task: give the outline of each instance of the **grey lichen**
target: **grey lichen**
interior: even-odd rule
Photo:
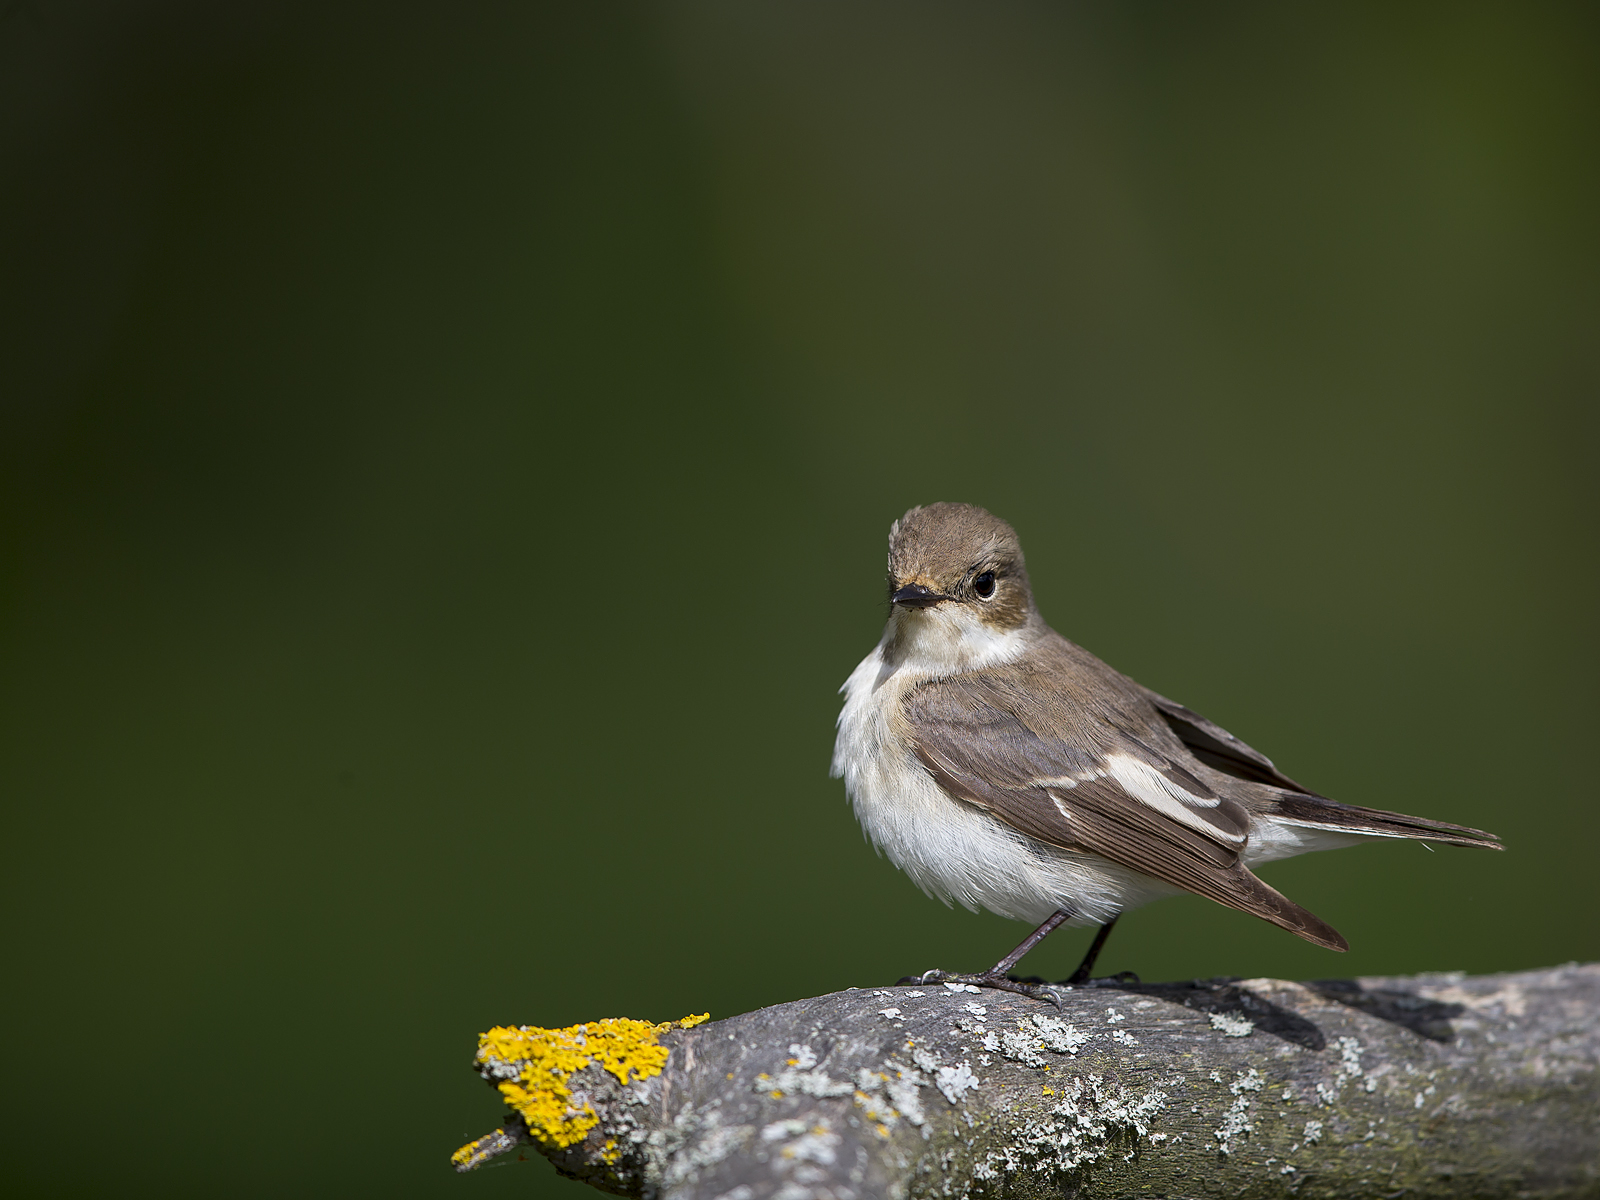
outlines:
[[[1246,1037],[1253,1033],[1255,1028],[1254,1022],[1246,1018],[1227,1013],[1213,1013],[1208,1016],[1211,1026],[1230,1037]]]
[[[954,1066],[940,1066],[935,1073],[934,1082],[937,1088],[952,1105],[959,1104],[968,1092],[976,1089],[982,1083],[973,1073],[969,1062],[963,1061]]]
[[[1249,1117],[1254,1095],[1263,1089],[1265,1082],[1258,1069],[1252,1067],[1244,1071],[1239,1071],[1227,1089],[1234,1099],[1223,1114],[1222,1122],[1212,1133],[1218,1144],[1219,1153],[1226,1155],[1231,1152],[1233,1141],[1254,1132],[1255,1127]]]
[[[1168,1105],[1168,1094],[1158,1089],[1133,1091],[1097,1072],[1068,1079],[1045,1112],[1023,1122],[1006,1145],[989,1152],[974,1177],[990,1179],[1026,1170],[1054,1174],[1067,1173],[1104,1158],[1115,1149],[1149,1133],[1151,1120]]]

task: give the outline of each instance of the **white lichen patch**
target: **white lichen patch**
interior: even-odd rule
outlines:
[[[1117,1029],[1111,1033],[1112,1040],[1120,1044],[1131,1047],[1139,1045],[1139,1041],[1125,1030]]]
[[[1228,1089],[1234,1098],[1228,1109],[1224,1112],[1222,1122],[1213,1132],[1213,1137],[1217,1140],[1219,1153],[1226,1155],[1231,1152],[1233,1141],[1254,1132],[1254,1126],[1250,1119],[1251,1096],[1261,1091],[1266,1082],[1257,1069],[1252,1068],[1238,1073]]]
[[[897,1007],[892,1006],[879,1011],[879,1015],[890,1020],[896,1020],[901,1019],[903,1015],[901,1010]]]
[[[774,1099],[796,1094],[825,1098],[847,1095],[856,1089],[851,1082],[833,1080],[824,1071],[802,1070],[796,1067],[788,1067],[776,1075],[759,1075],[752,1087],[752,1091],[769,1093]]]
[[[963,1061],[953,1067],[947,1066],[940,1067],[935,1073],[933,1081],[935,1086],[953,1106],[960,1103],[967,1093],[977,1088],[981,1082],[973,1073],[969,1062]]]
[[[1338,1075],[1338,1082],[1342,1083],[1345,1079],[1357,1077],[1362,1074],[1362,1060],[1363,1047],[1357,1038],[1342,1036],[1337,1041],[1341,1056],[1341,1065]]]
[[[1248,1119],[1249,1102],[1241,1098],[1236,1100],[1224,1114],[1222,1123],[1212,1132],[1219,1145],[1219,1152],[1224,1155],[1231,1153],[1232,1140],[1254,1131],[1254,1126]]]
[[[880,1095],[888,1081],[888,1076],[862,1068],[856,1072],[857,1089],[854,1094],[855,1105],[864,1110],[868,1119],[891,1127],[899,1120],[899,1114],[885,1098]]]
[[[931,1137],[932,1130],[926,1126],[926,1116],[921,1104],[919,1089],[930,1085],[929,1079],[918,1069],[890,1059],[882,1070],[859,1068],[853,1076],[854,1102],[876,1126],[879,1134],[884,1137],[902,1120],[921,1128],[924,1139]]]
[[[1095,1073],[1065,1082],[1052,1108],[1042,1117],[1027,1121],[1005,1148],[990,1152],[973,1177],[985,1180],[1033,1166],[1063,1172],[1104,1158],[1121,1143],[1150,1135],[1149,1123],[1169,1103],[1167,1093],[1156,1089],[1138,1094]]]
[[[819,1120],[817,1124],[797,1139],[782,1146],[779,1152],[782,1158],[828,1165],[835,1161],[835,1148],[841,1140],[839,1135],[833,1133],[826,1120]]]
[[[1029,1067],[1039,1068],[1047,1064],[1040,1051],[1042,1043],[1036,1034],[1013,1031],[1004,1031],[997,1033],[992,1031],[984,1036],[983,1045],[985,1050],[999,1053],[1003,1057]]]
[[[1225,1013],[1211,1013],[1208,1018],[1212,1027],[1230,1037],[1245,1037],[1253,1033],[1255,1026],[1254,1022],[1237,1014]]]
[[[810,1046],[792,1042],[789,1047],[790,1058],[787,1064],[802,1070],[809,1070],[817,1065],[818,1057]]]
[[[1376,1091],[1378,1077],[1388,1068],[1378,1068],[1363,1078],[1362,1058],[1364,1051],[1361,1041],[1353,1037],[1342,1036],[1335,1042],[1341,1058],[1331,1083],[1318,1082],[1315,1088],[1318,1101],[1321,1105],[1331,1107],[1338,1101],[1342,1088],[1347,1082],[1355,1081],[1368,1093]]]
[[[624,1135],[633,1143],[644,1145],[646,1156],[646,1181],[657,1191],[673,1192],[693,1179],[702,1171],[745,1149],[756,1130],[746,1125],[725,1126],[715,1109],[699,1113],[686,1110],[674,1119],[670,1130],[659,1130],[647,1136],[642,1129],[633,1128]]]
[[[1058,1019],[1041,1014],[1031,1014],[1018,1021],[1016,1030],[1001,1030],[981,1028],[982,1049],[1029,1067],[1038,1068],[1046,1066],[1046,1060],[1039,1051],[1049,1050],[1055,1053],[1075,1055],[1088,1039],[1088,1035],[1081,1033],[1072,1025]],[[980,1033],[980,1027],[973,1025],[970,1032]]]
[[[977,986],[969,984],[954,982],[946,982],[942,985],[950,991],[954,993],[964,993],[981,994],[981,988]]]
[[[1025,1019],[1025,1025],[1030,1026],[1036,1032],[1043,1047],[1057,1053],[1076,1055],[1078,1051],[1089,1039],[1089,1035],[1078,1031],[1075,1026],[1057,1018],[1035,1013]]]
[[[806,1122],[791,1119],[774,1122],[762,1128],[760,1135],[762,1141],[768,1143],[786,1138],[796,1137],[802,1135],[808,1127]]]
[[[914,1126],[921,1127],[924,1138],[931,1137],[931,1129],[926,1127],[926,1118],[918,1092],[919,1087],[926,1086],[928,1081],[917,1071],[903,1070],[885,1083],[886,1093],[900,1116]]]
[[[1125,1020],[1125,1016],[1118,1013],[1115,1008],[1107,1008],[1105,1011],[1106,1015],[1105,1018],[1108,1024],[1116,1024]]]
[[[817,1195],[815,1186],[828,1180],[838,1156],[837,1149],[842,1139],[834,1132],[828,1120],[819,1118],[810,1123],[792,1120],[776,1122],[763,1128],[760,1135],[762,1141],[772,1147],[767,1158],[775,1175],[785,1182],[771,1195],[789,1200],[802,1200]]]
[[[987,1019],[987,1006],[974,1002],[969,1002],[963,1005],[964,1010],[973,1015],[976,1020],[984,1023]]]
[[[1308,1120],[1304,1126],[1302,1136],[1302,1143],[1308,1146],[1317,1144],[1322,1138],[1324,1126],[1321,1120]]]

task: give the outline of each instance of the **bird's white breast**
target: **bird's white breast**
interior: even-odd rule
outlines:
[[[919,761],[899,704],[906,690],[938,673],[927,670],[930,646],[919,653],[887,655],[896,630],[893,621],[882,642],[854,671],[844,685],[845,703],[839,719],[832,774],[843,779],[858,819],[875,847],[931,896],[1021,920],[1041,922],[1061,907],[1075,913],[1074,925],[1100,924],[1126,909],[1180,890],[1094,856],[1061,850],[1031,839],[977,808],[943,792]],[[987,646],[991,655],[1012,647]],[[1021,652],[1020,640],[1008,658]]]

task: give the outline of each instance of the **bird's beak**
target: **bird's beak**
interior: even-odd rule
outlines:
[[[951,598],[935,592],[920,584],[913,583],[903,586],[891,594],[891,604],[914,609],[926,609]]]

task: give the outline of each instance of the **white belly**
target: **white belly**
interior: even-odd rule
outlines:
[[[980,907],[1006,917],[1040,923],[1060,908],[1074,913],[1071,925],[1099,924],[1132,907],[1182,890],[1092,855],[1064,851],[1036,841],[941,790],[918,761],[897,717],[900,696],[923,677],[905,669],[885,670],[881,645],[858,666],[842,689],[846,697],[840,718],[831,774],[843,779],[857,816],[873,845],[929,895],[976,910]]]

